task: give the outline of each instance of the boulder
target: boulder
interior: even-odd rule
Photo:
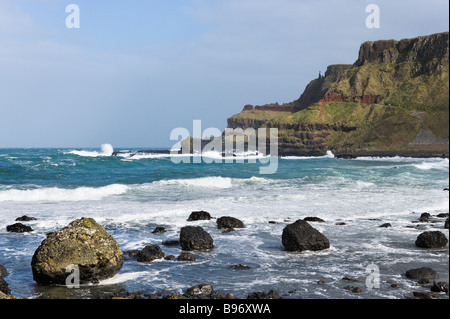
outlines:
[[[316,251],[326,249],[330,247],[329,239],[317,230],[311,226],[306,221],[302,220],[297,220],[296,222],[285,227],[282,234],[282,243],[286,250],[291,251],[299,251],[299,252],[307,250]]]
[[[25,225],[21,223],[16,223],[12,225],[8,225],[6,228],[8,232],[22,233],[27,232],[31,232],[34,230],[29,226]]]
[[[385,223],[379,226],[381,228],[390,228],[393,226],[389,223]]]
[[[444,224],[444,228],[447,229],[449,229],[449,218],[447,218]]]
[[[205,296],[206,295],[211,295],[214,291],[214,289],[212,285],[208,284],[202,284],[190,288],[186,291],[184,295],[187,296],[191,297],[201,295]]]
[[[429,222],[431,217],[431,214],[425,212],[424,214],[423,212],[419,218],[419,221],[422,222]]]
[[[167,230],[163,227],[156,227],[152,232],[152,233],[157,234],[162,234],[166,232]]]
[[[443,292],[447,294],[449,294],[449,283],[447,282],[434,282],[434,283],[430,290],[433,292]]]
[[[251,300],[260,299],[280,299],[279,293],[275,290],[271,290],[267,293],[263,292],[257,292],[249,293],[247,299],[253,299]]]
[[[183,250],[192,251],[192,250],[207,251],[213,248],[213,239],[202,227],[198,226],[197,227],[193,226],[186,226],[181,229],[180,236],[180,245]]]
[[[245,227],[242,221],[236,218],[227,216],[225,216],[217,219],[217,225],[219,229],[238,228],[243,228]]]
[[[193,212],[192,212],[187,220],[188,221],[209,220],[211,219],[211,215],[208,212],[204,211],[195,211]]]
[[[0,292],[4,293],[4,294],[8,295],[11,293],[11,289],[10,291],[9,286],[7,282],[1,277],[0,278]]]
[[[145,247],[141,250],[141,251],[137,253],[136,257],[139,262],[150,262],[154,260],[163,258],[165,254],[164,253],[158,245],[149,245]]]
[[[426,267],[421,267],[423,268],[411,269],[407,271],[406,272],[406,277],[412,279],[437,279],[439,278],[439,274],[434,270],[430,268]]]
[[[47,236],[42,242],[33,255],[31,263],[34,280],[39,284],[52,284],[65,285],[70,272],[67,270],[69,266],[78,266],[79,272],[79,280],[80,284],[89,283],[95,283],[101,280],[114,276],[122,267],[124,257],[119,245],[113,237],[100,225],[94,219],[88,218],[82,218],[72,222],[63,229],[47,234]]]
[[[311,222],[324,222],[326,221],[318,217],[307,217],[303,219],[304,221]]]
[[[15,222],[16,221],[33,221],[38,219],[34,217],[30,217],[25,215],[24,216],[16,218]]]
[[[447,246],[448,240],[445,235],[442,232],[438,231],[428,231],[420,234],[417,238],[415,244],[417,247],[424,248],[443,248]]]
[[[177,258],[178,261],[182,261],[191,262],[196,261],[196,258],[190,254],[186,253],[181,253]]]
[[[8,274],[7,270],[5,266],[0,264],[0,277],[4,277],[8,275]]]
[[[233,269],[248,270],[252,268],[249,266],[244,265],[240,264],[236,265],[233,265],[232,267]]]

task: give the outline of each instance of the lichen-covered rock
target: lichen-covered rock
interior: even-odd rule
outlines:
[[[58,284],[62,285],[66,284],[66,280],[71,273],[65,269],[73,265],[78,266],[80,279],[79,280],[80,284],[94,282],[114,276],[120,270],[123,264],[123,254],[118,244],[112,236],[99,224],[94,219],[88,218],[81,218],[70,223],[69,225],[62,229],[48,234],[41,244],[34,253],[31,264],[33,273],[34,280],[39,284]]]

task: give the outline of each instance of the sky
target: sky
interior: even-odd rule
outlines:
[[[449,30],[449,1],[443,0],[166,0],[0,0],[0,147],[57,147],[98,148],[106,142],[117,148],[133,148],[170,147],[176,143],[170,139],[171,130],[180,127],[193,131],[193,120],[202,120],[202,129],[213,127],[223,131],[228,117],[240,112],[245,104],[287,103],[298,99],[308,83],[331,64],[352,63],[356,61],[361,43],[373,40],[410,38]],[[380,28],[368,28],[366,6],[376,3],[380,10]],[[65,10],[70,3],[79,7],[80,28],[68,28],[65,21],[71,13]]]

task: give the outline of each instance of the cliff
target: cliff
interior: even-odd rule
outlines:
[[[378,156],[448,156],[449,148],[449,33],[445,32],[411,39],[366,42],[361,45],[357,61],[353,64],[329,65],[325,74],[310,82],[298,100],[275,108],[254,108],[247,105],[242,112],[228,119],[228,127],[234,128],[239,127],[245,128],[274,127],[279,128],[279,155],[323,155],[329,149],[339,156],[373,155]]]

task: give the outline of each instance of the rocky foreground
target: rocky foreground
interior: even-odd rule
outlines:
[[[189,252],[196,251],[210,252],[214,247],[214,239],[200,226],[186,226],[181,228],[179,240],[167,241],[162,245],[179,245],[183,252],[177,257],[171,255],[166,256],[159,245],[148,245],[139,250],[122,252],[114,238],[92,218],[82,218],[72,222],[62,229],[48,234],[36,251],[32,258],[31,263],[34,280],[40,285],[59,285],[97,283],[101,280],[112,277],[118,273],[122,267],[125,255],[132,259],[136,258],[136,262],[149,263],[158,259],[177,260],[181,262],[188,262],[196,260]],[[308,250],[314,251],[328,249],[330,245],[329,239],[309,224],[325,221],[317,217],[306,217],[286,226],[281,235],[281,241],[286,251],[297,252]],[[123,289],[114,293],[102,296],[102,298],[151,299],[236,299],[233,293],[215,291],[212,285],[203,284],[190,288],[182,294],[162,292],[151,294],[143,292],[129,292]],[[443,297],[448,298],[449,291],[447,282],[438,281],[440,275],[431,268],[408,269],[403,276],[412,280],[418,280],[418,285],[429,288],[429,292],[415,291],[404,297],[409,298],[431,299]],[[424,249],[445,248],[448,243],[447,237],[440,231],[425,231],[416,238],[415,245]],[[245,228],[244,223],[235,217],[223,216],[216,220],[217,228],[225,232],[234,231],[235,228]],[[281,294],[274,290],[267,292],[250,292],[247,299],[267,299],[290,298],[296,291]],[[0,264],[0,299],[12,299],[10,287],[4,278],[8,276],[8,270]],[[415,223],[425,223],[445,218],[444,228],[448,229],[448,214],[442,214],[434,217],[424,212]],[[198,211],[191,214],[187,221],[208,220],[212,217],[208,212]],[[356,286],[350,285],[343,288],[357,294],[364,291],[360,284]],[[77,269],[78,282],[73,280],[73,273],[68,274],[67,269],[75,265]],[[345,277],[341,280],[354,284],[359,283],[358,279]],[[234,269],[247,270],[251,267],[240,264],[232,266]],[[12,228],[8,226],[8,231],[23,232],[24,227]],[[157,234],[166,232],[163,227],[157,227],[153,232]],[[395,283],[390,283],[393,289],[402,287]],[[393,226],[386,223],[379,226],[388,228]],[[325,280],[319,280],[318,285],[326,284]],[[336,223],[337,227],[345,223]]]

